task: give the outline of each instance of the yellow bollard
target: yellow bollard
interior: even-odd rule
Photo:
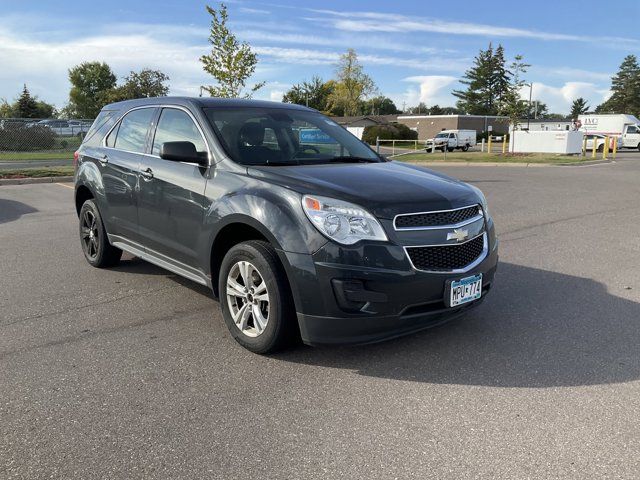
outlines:
[[[616,157],[617,149],[618,137],[613,137],[613,145],[612,158],[615,159]]]
[[[594,136],[593,138],[592,153],[592,158],[596,158],[597,144],[597,137]]]
[[[492,137],[490,134],[488,137],[488,147],[487,151],[490,155],[491,152],[492,138]]]
[[[503,137],[502,153],[504,154],[506,153],[507,143],[507,136],[506,133]]]
[[[604,160],[608,157],[607,156],[609,149],[609,137],[607,136],[605,136],[605,138],[602,155],[602,159]]]

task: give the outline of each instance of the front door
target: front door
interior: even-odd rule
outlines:
[[[640,131],[637,126],[633,125],[628,125],[625,132],[623,136],[623,146],[629,148],[636,148],[640,146]]]
[[[180,268],[199,266],[201,262],[197,251],[202,228],[206,205],[204,194],[209,169],[193,163],[180,162],[161,159],[159,155],[161,143],[175,141],[187,141],[193,143],[200,155],[208,158],[209,150],[195,119],[185,110],[174,107],[164,107],[160,113],[152,139],[150,153],[143,156],[140,169],[139,201],[138,205],[140,234],[144,245],[151,253]]]

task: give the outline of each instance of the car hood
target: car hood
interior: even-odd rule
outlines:
[[[285,166],[260,166],[248,168],[248,174],[256,178],[283,186],[303,194],[312,194],[336,198],[358,204],[380,218],[392,219],[397,214],[415,212],[452,209],[480,202],[477,194],[471,187],[460,181],[418,166],[393,161],[377,163],[307,165]]]

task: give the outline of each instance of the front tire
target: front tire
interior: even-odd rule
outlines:
[[[81,208],[79,218],[79,231],[82,249],[86,260],[91,265],[97,268],[105,268],[114,266],[119,262],[122,255],[122,250],[112,246],[109,242],[105,228],[99,211],[94,201],[91,199],[85,201]]]
[[[295,313],[286,274],[272,246],[265,241],[247,241],[231,248],[225,256],[220,269],[219,282],[220,302],[224,320],[230,332],[236,341],[251,352],[262,354],[270,353],[286,347],[296,337]]]

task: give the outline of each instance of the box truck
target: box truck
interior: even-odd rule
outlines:
[[[476,145],[476,130],[457,130],[444,130],[440,132],[432,139],[427,139],[425,146],[426,150],[431,151],[434,147],[443,151],[446,149],[450,152],[455,149],[459,149],[466,151],[471,147]]]
[[[633,115],[621,114],[604,114],[600,115],[592,114],[578,116],[579,130],[587,134],[612,136],[621,138],[623,148],[632,148],[640,150],[640,120]]]

